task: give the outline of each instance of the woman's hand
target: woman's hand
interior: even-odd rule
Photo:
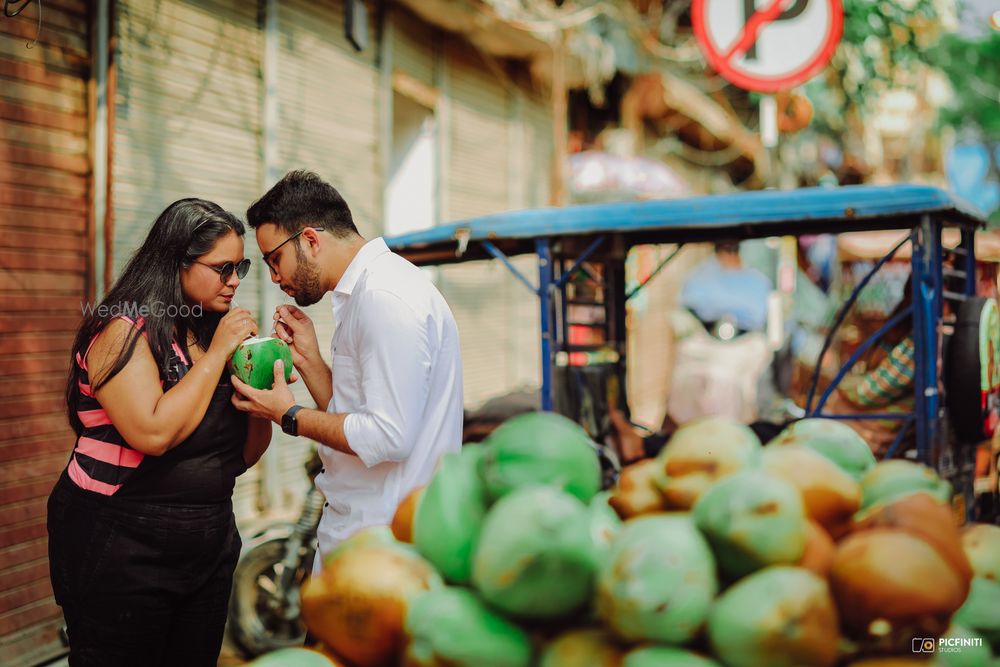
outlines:
[[[297,307],[284,305],[278,307],[274,315],[276,335],[289,345],[292,355],[293,365],[298,368],[302,368],[315,361],[322,360],[314,324],[307,314]]]
[[[220,321],[209,347],[209,352],[215,351],[228,359],[235,351],[238,346],[248,337],[257,333],[258,329],[257,324],[249,310],[244,308],[233,308]]]

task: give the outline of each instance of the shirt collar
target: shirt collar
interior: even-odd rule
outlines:
[[[359,278],[366,270],[372,261],[383,254],[390,252],[382,237],[377,237],[365,243],[352,260],[334,289],[334,295],[339,294],[350,296]]]

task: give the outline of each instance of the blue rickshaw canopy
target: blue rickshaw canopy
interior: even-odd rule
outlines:
[[[787,191],[769,190],[662,200],[653,200],[511,211],[451,223],[386,239],[388,246],[420,265],[488,258],[475,241],[491,241],[509,256],[536,251],[533,239],[583,237],[609,233],[621,236],[626,245],[705,241],[722,238],[738,239],[882,229],[906,229],[916,226],[924,214],[936,214],[948,226],[984,226],[985,220],[975,208],[946,191],[932,186],[915,185],[859,186],[805,188]]]

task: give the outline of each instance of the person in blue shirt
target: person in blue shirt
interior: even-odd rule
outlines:
[[[754,392],[734,388],[732,373],[739,373],[736,366],[727,367],[728,374],[710,366],[736,361],[732,354],[752,354],[750,367],[763,368],[752,363],[758,354],[771,354],[763,336],[766,329],[771,280],[761,272],[742,265],[739,241],[725,240],[716,243],[713,255],[695,267],[683,284],[680,302],[709,331],[719,337],[683,335],[677,344],[677,365],[674,370],[673,386],[664,421],[658,433],[644,436],[633,428],[623,413],[611,406],[612,437],[623,464],[654,455],[666,442],[681,422],[709,414],[729,415],[734,418],[754,421],[755,417],[748,415],[746,403],[755,403]],[[725,357],[715,359],[714,353],[726,346],[730,343],[739,347],[728,349]],[[712,403],[708,412],[704,411],[706,401]],[[684,372],[678,368],[687,363]],[[741,334],[753,334],[743,339]]]
[[[720,320],[731,319],[735,327],[743,332],[764,331],[767,319],[768,299],[771,288],[770,280],[760,271],[744,267],[739,252],[739,241],[726,240],[715,243],[715,254],[697,266],[685,281],[681,294],[681,304],[690,311],[710,329]]]

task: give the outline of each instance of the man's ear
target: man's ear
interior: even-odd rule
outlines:
[[[305,229],[302,235],[305,238],[308,245],[308,249],[311,257],[316,258],[318,255],[321,248],[321,234],[311,227],[310,227]]]

